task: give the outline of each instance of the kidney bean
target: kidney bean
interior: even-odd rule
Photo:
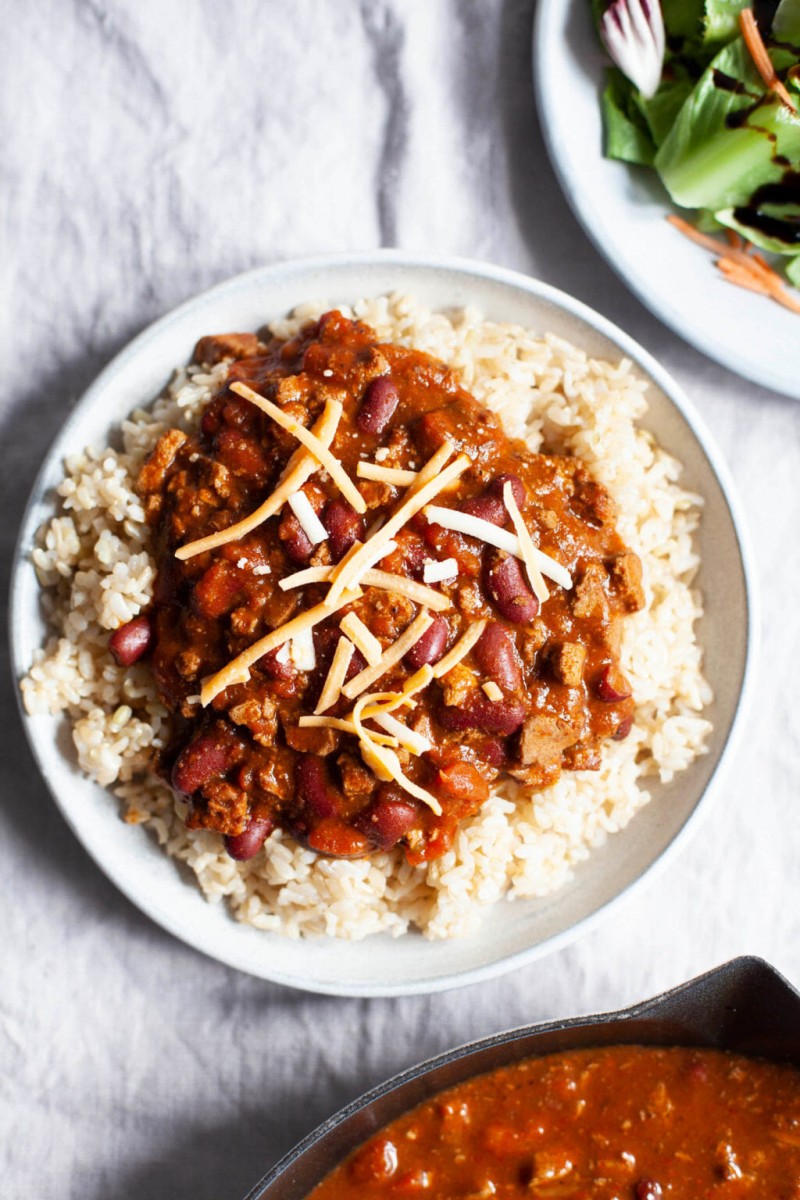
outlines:
[[[228,750],[223,741],[211,731],[198,736],[182,750],[173,767],[171,775],[172,786],[180,793],[190,795],[215,778],[222,776],[228,767]]]
[[[522,674],[512,638],[498,622],[490,621],[475,646],[474,653],[477,662],[482,671],[496,681],[504,691],[516,691],[522,686]]]
[[[270,679],[286,681],[294,678],[297,673],[296,669],[288,656],[282,662],[280,655],[285,652],[286,647],[284,646],[267,652],[259,661],[259,666]]]
[[[266,839],[275,827],[274,822],[270,819],[251,817],[243,832],[237,835],[226,836],[224,840],[226,850],[229,856],[237,861],[246,861],[254,857],[262,847]]]
[[[193,604],[198,613],[202,616],[213,619],[219,618],[231,611],[242,588],[242,581],[237,569],[227,562],[220,560],[213,563],[204,573],[195,585],[193,595]]]
[[[507,749],[505,743],[498,738],[487,738],[481,742],[478,752],[482,760],[488,764],[495,767],[501,767],[506,764],[508,757]]]
[[[629,686],[619,670],[612,664],[606,664],[596,686],[597,695],[603,701],[609,703],[619,702],[630,698],[632,694]]]
[[[661,1186],[658,1182],[648,1179],[640,1179],[634,1186],[634,1194],[635,1200],[661,1200],[664,1194]]]
[[[484,493],[483,495],[463,501],[460,506],[461,511],[497,526],[503,526],[508,518],[508,514],[501,497]]]
[[[394,413],[399,402],[399,394],[396,386],[389,376],[381,376],[372,380],[368,386],[356,417],[356,424],[361,431],[369,434],[378,435],[382,434]]]
[[[445,618],[440,615],[435,615],[429,627],[405,655],[405,660],[408,666],[415,670],[419,669],[424,665],[433,665],[441,659],[444,653],[449,634],[449,625]]]
[[[295,782],[297,793],[307,810],[317,819],[336,816],[339,811],[339,802],[337,794],[330,782],[324,761],[319,756],[308,754],[298,760],[295,770]]]
[[[526,713],[524,704],[516,700],[491,701],[481,694],[476,694],[472,699],[459,706],[441,706],[438,717],[444,728],[453,731],[477,729],[487,733],[507,736],[517,731],[524,722]]]
[[[488,798],[489,792],[488,784],[475,766],[470,763],[461,761],[439,769],[434,780],[434,787],[436,791],[450,797],[476,806],[482,803]]]
[[[149,649],[152,639],[153,632],[150,620],[146,615],[139,615],[116,630],[109,638],[108,648],[118,665],[127,667],[139,660]]]
[[[615,740],[621,741],[628,737],[631,731],[633,723],[633,716],[631,715],[622,720],[612,736],[614,741]]]
[[[381,849],[387,850],[394,846],[417,822],[420,814],[413,801],[398,797],[388,788],[385,793],[382,789],[377,798],[358,814],[354,821],[354,826],[375,845]]]
[[[327,504],[321,519],[329,535],[328,542],[332,558],[336,561],[340,560],[357,540],[363,540],[365,528],[363,519],[350,504],[343,500],[336,499]]]
[[[505,484],[510,482],[515,502],[520,509],[524,503],[526,498],[526,489],[521,479],[516,475],[509,473],[501,473],[494,478],[490,484],[487,490],[490,495],[498,497],[503,501]]]
[[[281,541],[285,552],[290,561],[298,565],[306,564],[313,551],[313,546],[296,517],[292,513],[288,513],[281,520],[278,530],[278,535]]]
[[[501,551],[494,551],[485,555],[483,572],[485,589],[490,595],[501,615],[513,623],[528,623],[534,619],[539,609],[539,601],[531,590],[525,578],[519,561],[513,556]]]

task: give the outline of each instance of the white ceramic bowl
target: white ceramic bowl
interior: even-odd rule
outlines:
[[[93,858],[129,899],[163,927],[205,953],[249,973],[306,990],[345,995],[389,995],[428,992],[469,983],[509,970],[567,943],[677,848],[708,798],[741,717],[748,666],[753,654],[755,620],[741,529],[724,464],[683,393],[650,356],[620,330],[576,300],[529,278],[483,264],[450,260],[418,260],[390,251],[278,265],[241,275],[193,299],[146,330],[108,366],[72,412],[43,465],[22,526],[12,592],[11,650],[17,675],[23,675],[45,634],[36,579],[29,557],[36,529],[52,512],[52,489],[61,476],[64,456],[89,444],[104,444],[111,428],[136,406],[157,395],[176,364],[186,361],[198,336],[219,329],[253,329],[308,299],[333,305],[402,288],[434,307],[477,306],[486,316],[560,334],[595,355],[616,359],[626,354],[650,382],[648,424],[663,445],[685,464],[684,484],[707,499],[700,540],[703,565],[698,582],[706,594],[706,615],[699,627],[707,674],[715,692],[709,752],[669,786],[651,786],[654,798],[625,831],[612,837],[577,870],[573,882],[545,900],[502,902],[489,911],[474,936],[442,943],[411,935],[396,939],[383,934],[355,944],[322,938],[296,941],[258,931],[233,920],[222,905],[209,905],[143,828],[124,825],[109,794],[82,776],[58,732],[64,725],[53,717],[24,717],[24,724],[44,778],[67,822]]]
[[[713,256],[678,233],[664,218],[674,209],[655,171],[604,158],[600,102],[604,69],[610,63],[593,30],[589,0],[538,0],[533,40],[533,78],[541,124],[548,151],[568,202],[589,236],[626,284],[651,311],[693,346],[731,370],[763,386],[800,399],[800,317],[768,299],[728,284],[714,265]]]

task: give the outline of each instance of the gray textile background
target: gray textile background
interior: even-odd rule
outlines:
[[[110,357],[145,325],[200,289],[250,266],[310,253],[390,245],[473,256],[530,272],[577,295],[628,329],[684,383],[722,445],[740,488],[765,589],[764,644],[755,708],[724,794],[687,852],[596,932],[565,952],[504,979],[430,999],[362,1002],[302,996],[231,972],[182,946],[134,910],[90,862],[58,816],[26,750],[5,671],[0,719],[0,872],[0,1198],[93,1200],[234,1200],[301,1135],[359,1091],[418,1059],[470,1038],[537,1019],[607,1008],[635,1000],[743,951],[761,953],[800,984],[797,670],[800,659],[799,406],[737,379],[680,342],[631,297],[574,224],[545,156],[528,80],[532,0],[79,0],[5,0],[0,62],[2,105],[2,389],[0,393],[3,572],[34,471],[64,414]]]

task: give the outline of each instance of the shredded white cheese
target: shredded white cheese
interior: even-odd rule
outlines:
[[[441,561],[427,560],[423,566],[423,579],[426,584],[441,582],[454,579],[458,574],[458,564],[455,558],[451,557]]]
[[[304,491],[298,491],[289,496],[287,502],[292,511],[312,545],[316,545],[328,539],[328,533],[312,506]]]
[[[417,481],[417,472],[397,468],[385,467],[379,464],[361,461],[357,466],[357,475],[361,478],[382,482],[395,486],[409,487]]]
[[[425,753],[433,748],[431,742],[421,734],[407,727],[390,714],[386,712],[380,712],[371,719],[388,733],[396,738],[399,744],[416,756]]]
[[[507,552],[524,561],[524,555],[517,535],[496,526],[482,519],[456,509],[451,509],[436,505],[429,504],[424,507],[424,512],[430,521],[445,528],[471,536]],[[568,571],[560,564],[536,547],[532,547],[534,559],[542,573],[568,590],[572,587],[572,580]]]

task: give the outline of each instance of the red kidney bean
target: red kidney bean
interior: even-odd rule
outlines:
[[[298,565],[306,564],[313,551],[313,546],[296,517],[291,513],[284,516],[278,528],[278,534],[286,554],[290,561]]]
[[[182,750],[173,767],[171,775],[172,786],[180,793],[190,795],[215,778],[222,776],[228,767],[228,751],[226,745],[212,732],[199,735]]]
[[[332,558],[336,561],[340,560],[357,540],[364,540],[364,520],[348,502],[337,499],[327,504],[321,519],[329,535],[328,542]]]
[[[204,573],[195,585],[192,599],[194,607],[201,616],[213,619],[219,618],[231,611],[242,588],[242,580],[237,570],[230,563],[220,560],[213,563]]]
[[[296,669],[287,655],[283,662],[280,656],[286,652],[286,645],[267,652],[259,661],[259,666],[270,679],[286,681],[294,678],[296,674]]]
[[[131,665],[137,661],[146,653],[150,646],[153,633],[150,619],[145,615],[139,615],[116,630],[109,638],[108,647],[118,665],[126,667]]]
[[[498,622],[491,621],[486,626],[474,649],[475,658],[482,671],[493,679],[505,691],[516,691],[522,686],[522,673],[512,638]]]
[[[484,556],[484,586],[494,602],[501,615],[513,623],[527,623],[534,619],[539,609],[539,601],[531,590],[525,578],[519,561],[513,556],[501,551],[494,551]]]
[[[661,1186],[658,1182],[648,1179],[641,1179],[634,1185],[634,1194],[635,1200],[661,1200],[664,1194]]]
[[[453,731],[462,731],[470,729],[477,729],[487,733],[507,736],[517,731],[524,723],[526,712],[524,704],[516,700],[491,701],[481,694],[476,695],[462,706],[442,706],[439,711],[439,720],[444,728]]]
[[[407,834],[419,819],[418,809],[412,801],[401,798],[395,798],[390,792],[381,795],[358,814],[353,823],[355,827],[380,849],[388,850]]]
[[[501,473],[494,478],[490,484],[487,490],[490,495],[498,497],[503,501],[505,484],[510,482],[515,502],[520,509],[523,505],[526,498],[526,489],[521,479],[516,475],[509,473]]]
[[[449,625],[445,618],[440,615],[435,615],[429,627],[405,655],[405,660],[408,666],[415,670],[419,669],[424,665],[432,665],[439,661],[443,656],[449,635]]]
[[[274,820],[251,817],[243,832],[237,835],[226,836],[224,840],[226,850],[229,856],[237,861],[246,861],[252,858],[262,847],[266,839],[275,827]]]
[[[621,741],[628,737],[631,731],[633,723],[633,716],[631,715],[622,720],[612,736],[614,741],[615,740]]]
[[[480,745],[478,752],[481,759],[488,764],[499,768],[505,765],[508,759],[508,755],[505,743],[497,738],[486,738]]]
[[[389,376],[381,376],[372,380],[368,386],[356,417],[356,424],[361,431],[369,434],[378,435],[382,434],[394,413],[399,402],[399,394],[396,386]]]
[[[295,770],[295,784],[298,795],[303,802],[306,809],[317,819],[336,816],[340,810],[338,797],[329,779],[324,761],[320,756],[308,754],[298,760]]]
[[[500,527],[508,521],[509,515],[504,502],[503,492],[506,481],[510,483],[517,505],[521,507],[524,502],[526,494],[522,481],[513,474],[503,473],[495,477],[481,496],[463,501],[460,506],[462,511]]]
[[[609,703],[616,703],[630,698],[632,694],[627,682],[616,667],[611,664],[606,664],[596,686],[597,695],[603,701]]]
[[[503,526],[508,518],[508,514],[501,497],[484,493],[483,495],[463,501],[460,506],[461,511],[497,526]]]

